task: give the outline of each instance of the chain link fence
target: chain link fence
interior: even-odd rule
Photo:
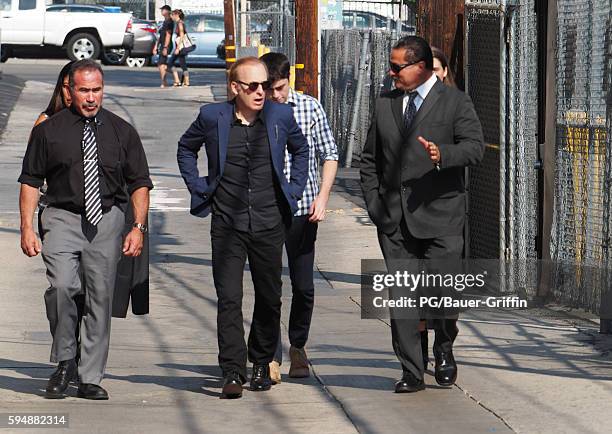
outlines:
[[[536,295],[538,283],[536,242],[538,234],[538,212],[539,206],[537,165],[538,161],[538,143],[537,136],[538,102],[537,90],[538,74],[537,17],[535,11],[535,0],[520,0],[514,8],[507,8],[507,15],[510,22],[508,87],[509,91],[507,162],[507,171],[508,201],[506,205],[507,213],[507,244],[506,259],[509,264],[508,276],[510,288],[515,291],[524,291],[532,295]]]
[[[321,100],[325,110],[339,150],[341,163],[350,164],[354,160],[358,161],[366,138],[375,100],[382,91],[391,89],[392,83],[388,76],[388,57],[392,46],[401,34],[391,31],[362,31],[351,29],[342,30],[326,30],[322,32],[322,59],[326,59],[321,66]],[[358,78],[362,70],[361,80]]]
[[[514,2],[482,0],[466,3],[467,39],[467,90],[473,101],[482,124],[486,146],[484,158],[480,166],[469,169],[468,234],[469,256],[473,258],[500,259],[500,280],[500,290],[534,295],[538,282],[536,240],[538,229],[538,176],[536,165],[538,160],[537,127],[537,30],[534,0],[522,0]]]
[[[259,56],[269,51],[286,54],[291,64],[295,64],[295,25],[294,2],[286,0],[236,0],[236,20],[235,24],[236,34],[236,54],[237,58],[249,56]]]
[[[466,33],[467,51],[466,55],[467,65],[466,90],[472,99],[482,125],[486,146],[483,161],[479,166],[469,170],[468,185],[469,196],[468,207],[468,219],[469,237],[466,241],[469,246],[469,255],[474,258],[492,259],[500,258],[500,229],[500,200],[504,199],[506,195],[500,195],[500,187],[503,183],[500,177],[501,171],[500,150],[503,150],[502,128],[500,112],[501,86],[503,59],[502,41],[503,33],[503,15],[500,9],[473,4],[466,7]]]
[[[481,0],[466,3],[467,39],[467,90],[472,98],[482,123],[487,147],[483,164],[469,171],[469,236],[470,256],[477,258],[499,258],[502,268],[501,289],[535,296],[538,285],[537,247],[539,202],[544,199],[538,196],[538,144],[537,135],[538,101],[537,94],[538,72],[537,19],[534,0],[503,1]],[[554,207],[551,240],[552,266],[549,270],[553,299],[599,313],[606,293],[610,292],[609,273],[610,190],[612,177],[612,158],[610,146],[612,101],[610,90],[612,69],[610,0],[559,0],[557,13],[556,68],[556,90],[557,110]]]
[[[609,277],[606,272],[610,265],[610,204],[611,159],[610,138],[612,123],[611,75],[612,71],[610,0],[559,0],[557,5],[558,11],[558,27],[556,47],[557,103],[555,202],[551,240],[551,254],[556,266],[553,286],[556,292],[566,297],[566,303],[588,306],[597,311],[603,291],[609,291]]]

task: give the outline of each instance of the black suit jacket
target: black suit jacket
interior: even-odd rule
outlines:
[[[470,99],[465,93],[437,81],[422,104],[408,132],[404,128],[402,106],[404,92],[397,89],[382,95],[377,100],[366,143],[361,156],[361,184],[369,215],[379,230],[385,233],[392,233],[404,218],[410,232],[414,237],[423,239],[462,234],[465,218],[465,202],[464,167],[480,163],[484,153],[484,141],[481,125]],[[416,139],[419,135],[439,146],[441,156],[440,171],[435,168],[422,144]]]

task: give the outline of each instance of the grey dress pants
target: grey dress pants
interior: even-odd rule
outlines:
[[[44,236],[42,256],[47,269],[47,276],[50,286],[44,296],[53,341],[50,360],[56,362],[73,359],[76,354],[76,340],[74,331],[77,325],[77,307],[73,297],[81,291],[80,266],[85,277],[85,309],[80,331],[81,339],[81,357],[78,367],[79,378],[82,383],[99,384],[103,377],[108,355],[113,296],[117,265],[120,258],[124,213],[116,206],[106,213],[96,227],[88,223],[83,216],[59,208],[47,207],[41,216],[41,226]]]

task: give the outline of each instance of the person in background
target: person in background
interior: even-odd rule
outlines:
[[[448,60],[446,56],[440,49],[435,47],[431,47],[433,56],[434,66],[433,71],[442,82],[446,85],[452,87],[456,87],[456,86],[453,74],[450,69]]]
[[[171,52],[172,36],[174,29],[174,23],[170,16],[171,12],[171,6],[165,5],[160,8],[162,16],[164,17],[163,23],[159,30],[159,35],[157,43],[153,48],[152,54],[155,55],[159,54],[158,63],[159,72],[160,72],[161,83],[160,87],[163,88],[167,87],[166,77],[168,65],[168,56]]]
[[[51,99],[47,107],[39,116],[35,122],[34,127],[43,122],[56,113],[65,108],[70,106],[71,102],[71,97],[68,88],[68,81],[70,68],[74,62],[72,61],[64,65],[64,66],[60,71]]]
[[[181,9],[174,9],[171,14],[171,18],[174,23],[174,29],[176,36],[176,44],[173,53],[168,62],[168,69],[172,72],[174,81],[173,86],[177,87],[182,85],[186,86],[190,86],[189,73],[186,62],[186,58],[187,54],[179,42],[184,38],[188,37],[185,30],[184,19],[185,15]],[[176,59],[178,61],[182,71],[182,76],[180,79],[178,72],[174,66]]]
[[[309,144],[308,179],[302,200],[298,201],[298,210],[293,216],[291,225],[286,232],[285,248],[287,253],[292,289],[292,301],[289,321],[290,361],[289,377],[294,378],[304,378],[310,375],[308,359],[304,348],[308,338],[314,305],[314,278],[313,273],[315,250],[315,245],[318,223],[324,220],[326,207],[334,181],[338,164],[338,150],[322,106],[315,98],[294,91],[289,85],[290,63],[287,57],[281,53],[268,53],[260,57],[267,67],[271,85],[267,92],[268,99],[291,106],[297,123]],[[280,365],[282,361],[282,348],[280,337],[274,359],[270,364],[271,380],[281,382]],[[285,175],[289,178],[291,174],[292,158],[286,153],[285,168]],[[319,186],[319,164],[322,168],[321,182]]]

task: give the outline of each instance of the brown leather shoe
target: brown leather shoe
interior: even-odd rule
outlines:
[[[289,377],[294,378],[306,378],[310,376],[309,363],[307,356],[305,352],[304,348],[297,348],[291,345],[289,353],[291,363],[289,371]]]
[[[275,384],[280,384],[281,382],[281,378],[280,365],[277,361],[273,360],[273,361],[269,363],[270,377],[274,385]]]

